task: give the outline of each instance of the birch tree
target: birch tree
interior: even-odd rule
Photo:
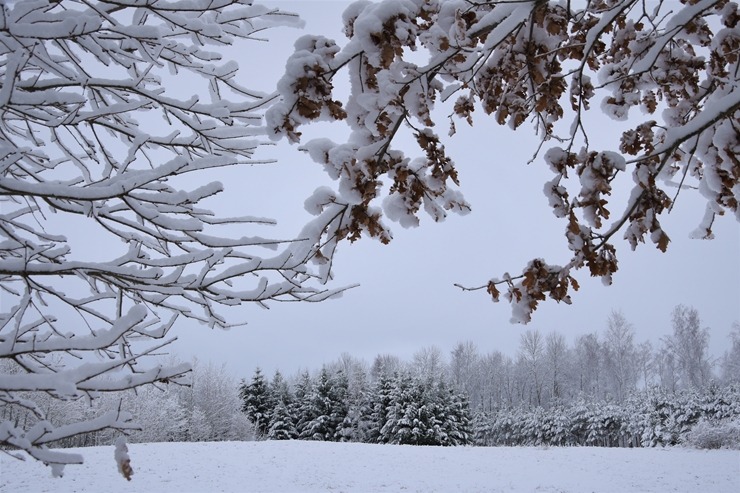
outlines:
[[[450,353],[449,372],[449,380],[456,390],[467,395],[474,408],[480,404],[481,396],[481,383],[479,366],[480,360],[480,355],[476,344],[472,341],[466,341],[457,343]]]
[[[17,448],[51,466],[54,475],[61,475],[65,464],[82,462],[81,455],[50,450],[47,445],[64,438],[101,429],[127,431],[138,427],[122,410],[59,427],[52,426],[34,396],[47,395],[57,399],[89,398],[153,383],[183,383],[190,365],[161,366],[145,360],[170,342],[168,334],[178,319],[190,319],[218,329],[243,321],[228,317],[228,309],[244,303],[266,304],[284,301],[321,301],[335,293],[325,288],[335,244],[321,235],[335,221],[343,222],[345,206],[328,206],[292,238],[268,238],[260,233],[274,222],[261,214],[238,213],[232,217],[210,211],[205,205],[225,188],[210,177],[221,168],[268,163],[255,155],[264,134],[262,112],[278,97],[244,87],[237,63],[222,58],[223,48],[256,38],[262,30],[278,24],[296,24],[296,17],[252,4],[251,0],[195,0],[183,3],[152,0],[31,0],[0,2],[0,295],[0,362],[0,406],[24,411],[32,418],[21,422],[3,419],[0,423],[0,450],[20,457]]]
[[[578,381],[577,386],[579,392],[588,396],[597,397],[602,397],[604,365],[603,344],[599,339],[599,335],[595,332],[580,336],[576,339],[574,351],[576,362],[576,369]]]
[[[628,392],[635,389],[639,374],[637,351],[634,342],[634,328],[620,311],[612,311],[607,320],[607,327],[604,344],[604,363],[611,392],[618,402],[623,402]]]
[[[526,399],[530,405],[541,406],[543,395],[545,374],[546,370],[545,363],[545,341],[541,333],[536,330],[528,330],[520,336],[520,344],[518,354],[518,361],[525,373],[525,380],[523,381],[522,400]]]
[[[724,354],[721,365],[722,375],[723,380],[727,383],[740,382],[740,322],[736,321],[732,324],[732,329],[729,336],[731,343],[730,347]]]
[[[702,328],[698,310],[692,307],[687,307],[683,305],[677,305],[672,312],[673,334],[664,339],[666,350],[670,352],[676,362],[679,373],[680,384],[685,388],[702,388],[708,384],[711,378],[711,370],[712,364],[708,355],[709,335],[709,328]]]
[[[568,367],[570,351],[563,335],[557,332],[552,332],[546,337],[545,344],[545,358],[549,382],[550,398],[556,404],[564,400],[567,394],[569,385],[568,378]]]
[[[446,363],[442,351],[436,346],[426,346],[414,353],[411,366],[414,376],[423,381],[436,382],[445,378],[446,374]],[[451,371],[456,371],[452,367]]]
[[[480,112],[515,130],[530,125],[541,139],[536,158],[553,173],[542,189],[555,216],[563,220],[564,240],[571,254],[554,264],[542,258],[532,259],[519,274],[501,273],[478,286],[461,288],[486,291],[495,302],[503,298],[512,304],[513,321],[527,323],[540,302],[548,298],[570,304],[570,293],[580,287],[575,277],[581,268],[609,285],[618,268],[616,240],[621,236],[632,249],[648,241],[665,253],[671,240],[660,221],[682,194],[699,192],[706,200],[706,211],[693,236],[712,239],[715,218],[726,214],[740,220],[740,163],[737,158],[740,119],[738,3],[726,0],[583,0],[508,0],[471,2],[464,0],[387,0],[355,2],[343,13],[345,45],[319,35],[300,38],[279,86],[283,101],[268,111],[268,126],[274,138],[300,142],[302,128],[317,120],[344,121],[352,133],[344,143],[321,138],[301,144],[338,184],[335,189],[324,189],[313,198],[318,211],[340,205],[349,209],[344,222],[334,224],[333,235],[353,241],[366,234],[387,243],[393,237],[388,220],[404,227],[417,226],[423,213],[440,222],[450,213],[467,213],[470,209],[459,188],[458,166],[445,149],[445,138],[438,129],[439,115],[450,115],[449,135],[453,138],[458,123],[474,124]],[[628,124],[605,149],[592,146],[594,112]],[[351,88],[348,98],[340,99],[332,90],[345,73]],[[398,135],[410,134],[420,147],[416,151],[399,148]],[[612,190],[632,191],[612,197]]]

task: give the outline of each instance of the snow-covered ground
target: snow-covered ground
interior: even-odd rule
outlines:
[[[86,460],[84,465],[67,467],[63,478],[51,478],[49,469],[34,461],[17,461],[0,452],[0,491],[18,493],[104,492],[108,493],[167,492],[443,492],[688,492],[740,493],[740,451],[707,451],[688,449],[528,448],[421,447],[293,441],[289,442],[262,442],[166,443],[128,445],[134,473],[130,483],[117,473],[112,446],[80,449]]]

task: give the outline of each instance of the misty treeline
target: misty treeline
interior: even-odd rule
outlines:
[[[280,371],[265,376],[258,367],[250,378],[238,380],[222,366],[194,361],[190,385],[151,385],[118,393],[106,393],[96,398],[65,401],[48,397],[41,405],[54,426],[95,419],[113,411],[132,413],[143,429],[129,432],[130,442],[292,439],[426,445],[533,445],[650,446],[685,444],[706,448],[740,447],[740,324],[734,324],[725,354],[716,359],[708,353],[709,329],[703,328],[697,309],[677,305],[672,314],[672,332],[661,339],[659,346],[637,341],[634,328],[621,312],[611,312],[602,331],[576,337],[570,344],[558,331],[545,335],[535,330],[523,332],[515,356],[495,351],[485,354],[471,341],[458,343],[448,354],[435,346],[420,348],[408,362],[389,354],[377,355],[371,363],[347,354],[313,372],[306,370],[287,377]],[[65,447],[111,444],[117,431],[101,430],[65,438],[52,445]],[[35,415],[19,406],[0,406],[0,419],[33,427]]]
[[[48,395],[40,396],[37,401],[51,426],[63,428],[81,420],[94,422],[112,411],[120,414],[129,413],[136,417],[140,429],[128,430],[128,440],[132,442],[164,442],[250,440],[254,438],[253,426],[240,410],[241,404],[236,391],[237,382],[225,367],[194,360],[189,385],[155,384],[113,393],[102,393],[81,399],[60,400]],[[66,437],[51,443],[51,447],[72,447],[110,445],[122,433],[114,429],[103,429]],[[40,423],[36,414],[20,406],[0,405],[0,420],[31,428]],[[170,364],[183,364],[173,358]]]
[[[646,446],[686,444],[702,447],[740,446],[740,325],[733,327],[730,349],[717,361],[708,354],[709,329],[702,327],[697,309],[677,305],[672,314],[673,331],[655,349],[650,342],[637,343],[633,327],[619,311],[609,315],[605,331],[579,336],[571,346],[558,331],[545,336],[532,330],[523,333],[517,354],[513,357],[497,351],[483,355],[473,342],[459,343],[447,357],[438,347],[421,348],[409,362],[390,355],[378,355],[370,365],[347,354],[323,368],[313,379],[306,371],[288,382],[278,370],[269,382],[258,368],[250,381],[242,381],[240,392],[244,411],[255,425],[258,436],[270,439],[309,439],[382,443],[444,445],[547,445]]]

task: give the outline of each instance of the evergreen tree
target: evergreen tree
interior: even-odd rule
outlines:
[[[256,368],[252,381],[248,386],[243,379],[239,390],[242,401],[242,410],[254,425],[259,436],[266,436],[270,426],[270,396],[268,387],[260,368]]]
[[[349,385],[347,415],[342,425],[342,436],[341,440],[346,441],[365,442],[369,442],[369,431],[371,426],[372,402],[368,397],[371,393],[369,387],[367,370],[362,365],[355,365],[350,374]]]
[[[309,411],[308,415],[313,417],[307,422],[305,427],[301,433],[301,438],[326,441],[333,441],[336,430],[336,424],[335,419],[332,415],[335,409],[335,405],[332,394],[332,381],[325,366],[320,373],[318,378],[313,388],[313,392],[309,402]]]
[[[315,418],[315,411],[312,404],[313,392],[313,382],[307,370],[301,373],[295,386],[294,397],[291,407],[291,413],[293,417],[298,438],[304,439],[309,438],[305,431],[308,425]]]
[[[471,437],[469,412],[466,398],[451,389],[445,381],[421,380],[408,373],[403,373],[394,377],[385,416],[385,421],[379,432],[378,441],[384,443],[420,445],[462,445],[470,443]]]
[[[332,439],[335,441],[351,441],[353,430],[352,422],[349,416],[350,397],[349,388],[349,381],[345,371],[340,368],[331,380],[330,398],[331,406],[330,422],[331,426],[334,430],[334,435]]]
[[[439,404],[435,394],[435,388],[436,384],[430,379],[426,379],[426,381],[416,380],[412,382],[412,390],[410,394],[412,397],[412,405],[407,411],[407,417],[413,417],[412,425],[412,439],[411,443],[417,445],[440,445],[442,444],[439,438],[439,432],[441,425],[438,414]]]
[[[492,420],[489,415],[494,413],[492,412],[487,412],[480,409],[474,415],[471,421],[472,443],[478,446],[490,446],[495,445],[493,434]]]
[[[272,410],[271,424],[267,433],[267,438],[273,440],[288,440],[296,438],[298,436],[294,423],[294,419],[290,412],[289,407],[281,399]]]
[[[438,440],[440,445],[449,445],[454,446],[471,444],[471,420],[467,398],[464,393],[459,393],[452,389],[447,389],[445,383],[441,382],[439,386],[440,404],[438,407],[442,412],[437,416],[437,421],[441,427]]]
[[[291,391],[290,387],[280,371],[276,370],[272,380],[269,385],[268,392],[269,407],[274,410],[282,402],[287,408],[291,407],[294,398]]]
[[[279,370],[276,370],[272,380],[269,385],[269,391],[270,425],[267,434],[267,439],[281,440],[293,439],[297,437],[296,424],[295,417],[293,413],[294,408],[293,403],[294,399],[289,386]]]
[[[412,396],[410,395],[411,377],[406,373],[401,374],[396,374],[393,381],[393,387],[390,394],[390,403],[387,409],[385,423],[380,430],[380,439],[382,443],[399,444],[406,444],[410,443],[410,436],[409,419],[413,419],[410,410],[408,409],[411,405]]]
[[[365,406],[368,411],[367,433],[366,438],[369,443],[387,443],[381,433],[387,421],[388,411],[392,401],[392,393],[394,386],[392,375],[380,372],[373,388],[369,393]]]

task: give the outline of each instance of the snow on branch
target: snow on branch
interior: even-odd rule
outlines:
[[[321,36],[305,36],[298,41],[279,86],[283,100],[267,112],[267,127],[273,138],[300,142],[300,127],[321,120],[345,121],[352,132],[346,143],[318,139],[303,146],[338,184],[336,191],[323,192],[321,200],[348,206],[350,215],[346,229],[337,230],[337,237],[354,240],[365,234],[387,243],[392,237],[385,218],[406,227],[417,225],[422,209],[438,222],[449,212],[466,213],[470,208],[458,190],[457,165],[445,151],[444,140],[433,130],[439,119],[441,103],[447,103],[451,137],[455,135],[457,119],[473,125],[476,110],[491,116],[496,123],[516,129],[531,121],[540,140],[536,156],[545,144],[552,146],[541,155],[555,176],[542,187],[555,216],[564,220],[565,239],[573,256],[559,266],[534,258],[518,276],[506,274],[470,290],[486,290],[496,302],[501,294],[513,305],[512,321],[527,323],[539,302],[547,298],[570,303],[570,289],[578,290],[575,271],[584,268],[609,285],[618,266],[613,237],[619,231],[633,248],[648,239],[665,252],[671,240],[660,224],[661,215],[670,211],[674,200],[663,189],[676,177],[690,181],[708,201],[706,216],[696,233],[711,239],[714,217],[729,212],[740,220],[740,192],[738,80],[739,72],[738,2],[722,0],[657,0],[649,4],[632,0],[581,2],[532,1],[470,2],[459,0],[354,2],[343,14],[346,45]],[[588,135],[596,130],[587,118],[596,97],[602,101],[595,107],[612,119],[632,122],[610,149],[592,149]],[[409,132],[419,145],[419,158],[409,157],[397,144],[397,135]],[[344,70],[352,88],[345,102],[335,97],[333,83]],[[633,188],[625,205],[609,197],[615,188]],[[614,206],[626,212],[614,221],[610,211]],[[639,106],[642,117],[630,112]]]
[[[176,322],[190,319],[218,329],[236,324],[230,309],[248,302],[266,306],[272,302],[325,300],[343,290],[326,288],[336,241],[333,231],[346,226],[348,211],[343,205],[328,205],[294,237],[268,238],[257,229],[275,223],[261,214],[224,216],[202,205],[225,190],[222,183],[213,180],[220,168],[267,163],[254,157],[265,136],[263,113],[279,97],[243,87],[238,64],[221,56],[224,47],[258,38],[264,29],[277,25],[301,25],[295,15],[253,4],[251,0],[197,0],[177,2],[154,0],[35,0],[0,4],[0,237],[0,438],[0,447],[21,450],[51,466],[54,475],[61,475],[65,464],[82,462],[79,456],[48,449],[57,441],[98,430],[134,430],[137,426],[126,413],[119,412],[62,426],[37,403],[39,397],[65,400],[94,399],[101,394],[157,383],[187,384],[188,365],[161,366],[157,358],[173,339],[165,339]]]

